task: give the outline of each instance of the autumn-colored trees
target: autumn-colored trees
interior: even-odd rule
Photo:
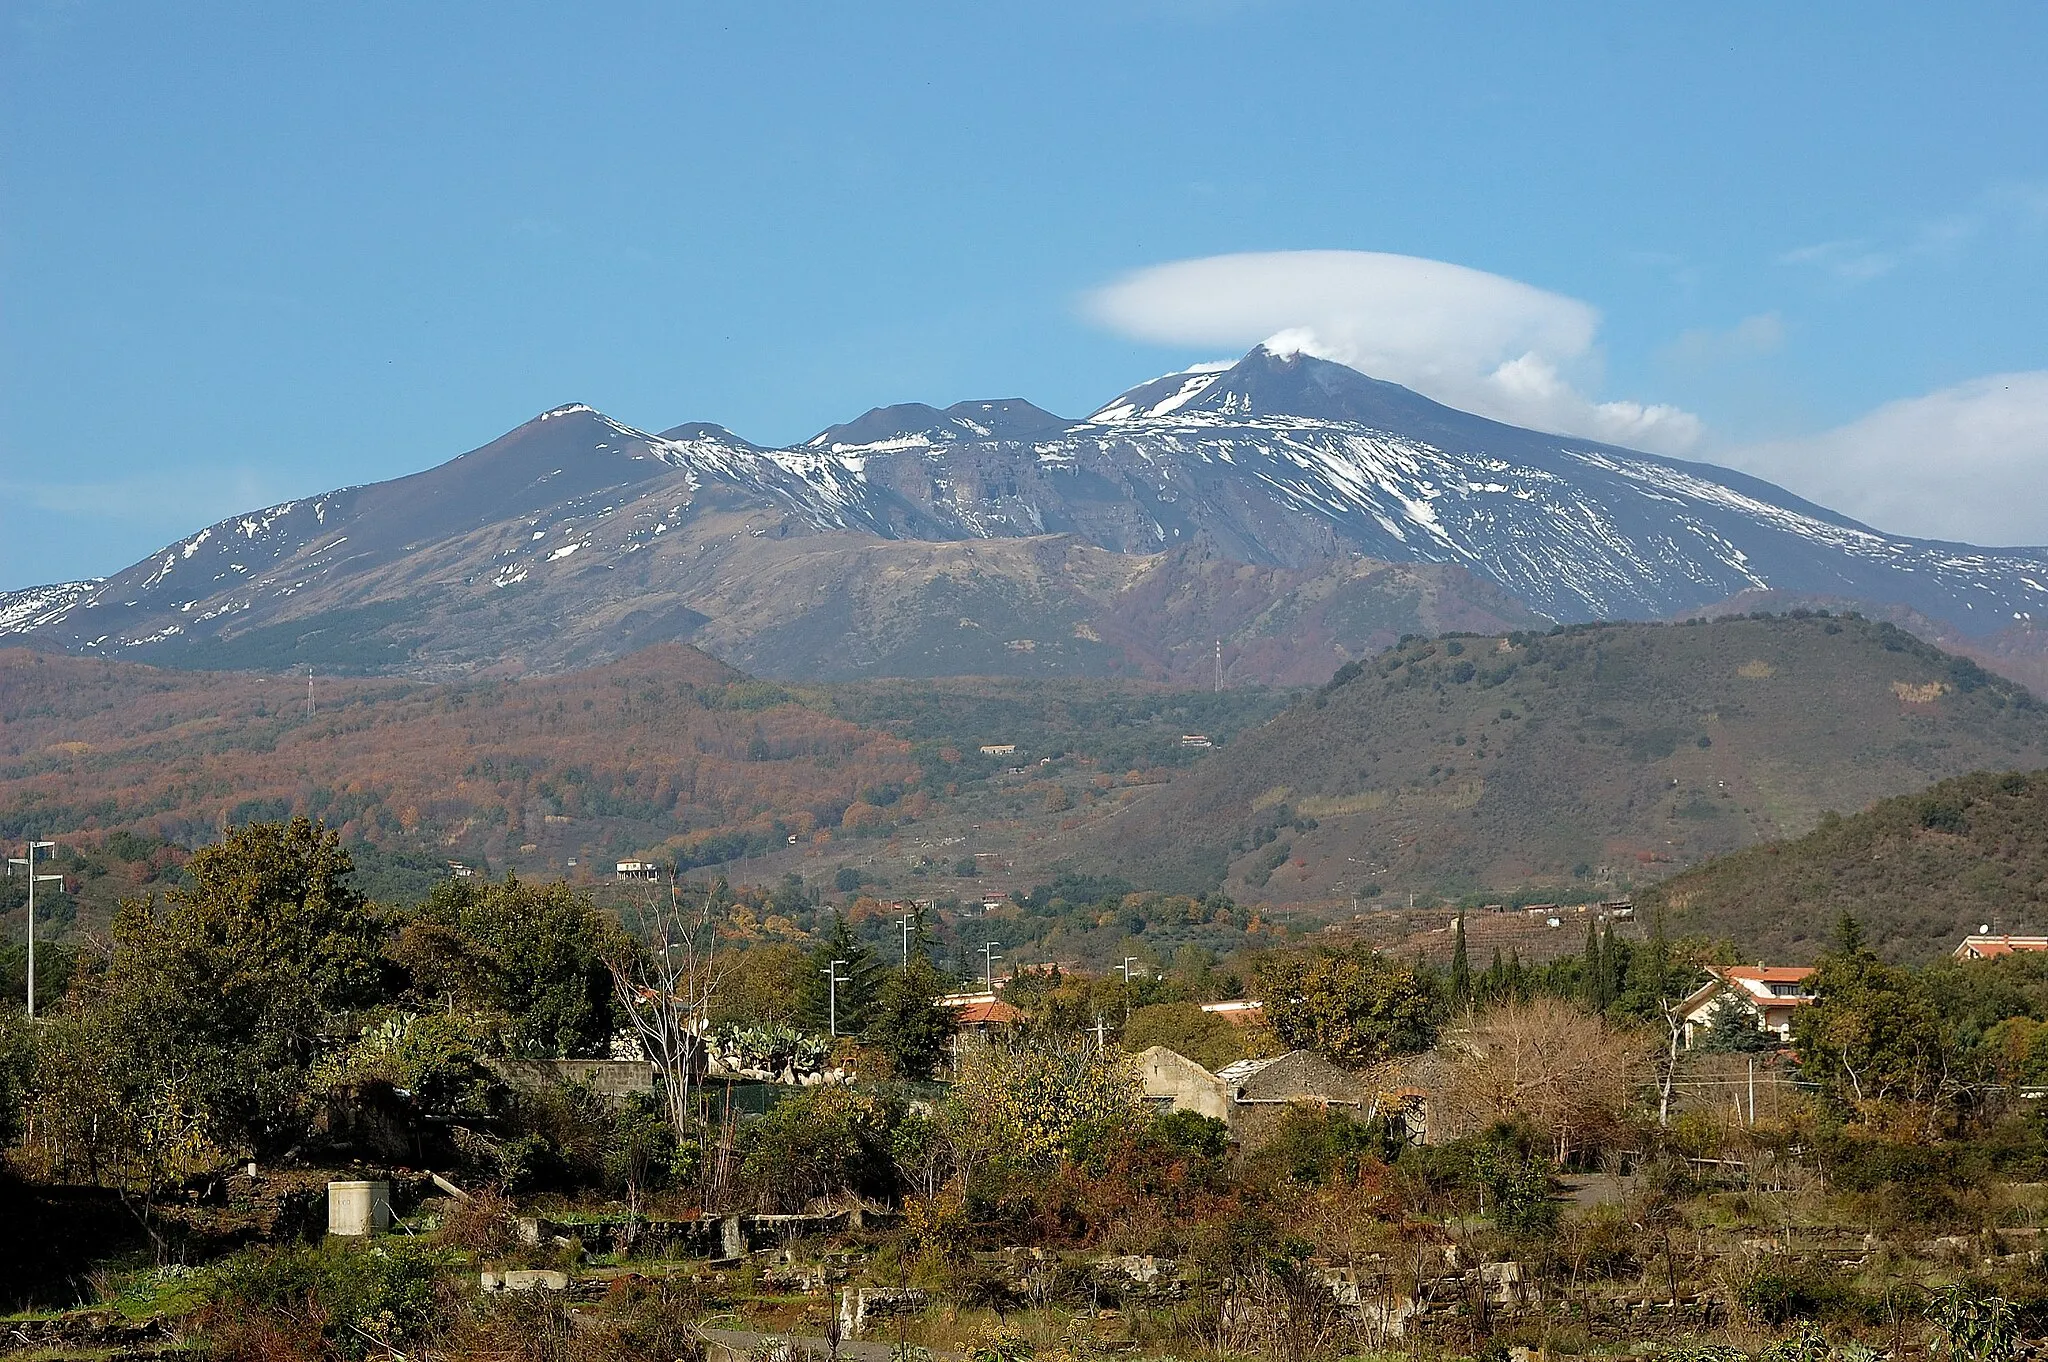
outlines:
[[[1548,1136],[1556,1160],[1565,1162],[1587,1141],[1622,1130],[1631,1102],[1647,1081],[1650,1043],[1647,1033],[1619,1027],[1560,998],[1540,996],[1528,1001],[1504,1000],[1451,1024],[1443,1038],[1446,1079],[1439,1101],[1451,1130],[1475,1130],[1494,1122],[1525,1123]]]
[[[440,845],[452,836],[461,856],[499,855],[583,829],[567,854],[595,828],[652,825],[685,840],[722,831],[752,832],[762,848],[793,830],[835,825],[864,790],[914,784],[919,770],[901,740],[816,711],[780,688],[749,681],[699,653],[672,644],[576,674],[442,686],[388,680],[322,679],[314,711],[306,713],[304,678],[169,672],[86,659],[0,654],[0,676],[20,712],[0,750],[36,751],[41,760],[0,780],[0,818],[28,817],[39,835],[60,837],[139,821],[193,843],[223,824],[301,815],[323,819],[345,842]]]

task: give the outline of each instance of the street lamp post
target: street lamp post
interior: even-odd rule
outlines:
[[[821,970],[828,978],[828,1025],[831,1036],[837,1038],[836,1021],[836,984],[845,981],[837,972],[838,968],[848,962],[844,960],[833,960],[829,966]]]
[[[1001,943],[989,942],[982,948],[985,959],[985,985],[986,991],[993,993],[993,964],[1002,957],[995,952],[995,947]]]
[[[27,1016],[33,1020],[35,1014],[36,940],[35,889],[38,882],[62,882],[63,875],[39,875],[34,872],[39,851],[55,850],[55,842],[30,840],[24,858],[8,858],[8,871],[11,876],[13,866],[20,865],[24,868],[28,883],[27,921]]]
[[[912,915],[906,914],[897,924],[902,930],[902,960],[903,968],[907,971],[908,956],[913,919]]]

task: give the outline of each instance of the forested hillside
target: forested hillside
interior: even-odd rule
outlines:
[[[433,852],[487,864],[565,865],[568,858],[626,853],[672,837],[716,860],[833,826],[865,789],[912,784],[919,773],[905,742],[826,714],[684,646],[668,644],[600,668],[553,677],[438,686],[389,681],[317,680],[310,714],[305,677],[186,673],[18,651],[0,654],[0,838],[65,837],[129,827],[193,844],[211,839],[223,825],[300,814],[324,819],[349,842]]]
[[[358,678],[316,678],[309,713],[306,677],[192,672],[16,651],[0,655],[0,839],[59,839],[71,894],[93,917],[177,867],[167,840],[190,848],[215,839],[222,827],[293,814],[321,818],[339,831],[375,895],[416,894],[458,859],[488,873],[610,873],[604,858],[650,852],[684,869],[740,862],[764,881],[794,869],[829,879],[840,862],[868,863],[902,831],[898,871],[918,862],[920,892],[978,894],[975,884],[937,884],[964,852],[934,857],[925,844],[956,835],[927,824],[1047,826],[1088,813],[1129,775],[1156,782],[1206,755],[1181,739],[1197,732],[1225,745],[1284,706],[1287,694],[1256,688],[1184,692],[1138,682],[958,679],[791,689],[750,679],[688,647],[666,644],[581,673],[440,685]]]
[[[1854,811],[1877,799],[1975,770],[2048,765],[2048,716],[2024,690],[1884,623],[1796,614],[1686,624],[1581,626],[1545,634],[1411,640],[1370,663],[1344,666],[1323,689],[1100,829],[1075,857],[1082,867],[1117,865],[1132,880],[1191,890],[1220,885],[1236,896],[1268,901],[1371,896],[1385,889],[1462,892],[1535,880],[1629,887],[1714,855],[1810,829],[1825,810]]]
[[[2037,933],[2048,929],[2048,773],[1975,773],[1885,801],[1848,817],[1827,816],[1805,837],[1760,846],[1713,861],[1658,885],[1641,902],[1663,914],[1670,930],[1729,939],[1780,961],[1806,961],[1826,947],[1832,926],[1844,911],[1857,917],[1875,948],[1897,959],[1928,959],[1953,948],[1960,936],[1986,923],[1999,933]]]

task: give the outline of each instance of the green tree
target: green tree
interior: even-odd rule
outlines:
[[[1362,1067],[1396,1055],[1420,1052],[1432,1043],[1444,1012],[1438,997],[1413,974],[1367,950],[1316,956],[1284,956],[1268,963],[1261,975],[1266,1020],[1285,1045],[1316,1051],[1341,1064]]]
[[[509,875],[500,883],[454,880],[442,884],[400,936],[401,945],[416,937],[415,926],[440,928],[449,959],[467,959],[470,972],[463,991],[477,1004],[502,1012],[513,1021],[512,1043],[520,1052],[540,1056],[602,1055],[621,1023],[606,954],[623,937],[618,923],[565,883],[529,884]]]
[[[1598,1011],[1605,1005],[1601,995],[1605,971],[1600,939],[1595,922],[1589,917],[1587,924],[1586,937],[1581,959],[1580,984],[1583,1000],[1589,1010]]]
[[[10,1147],[21,1132],[24,1118],[29,1106],[36,1059],[33,1030],[24,1013],[0,1012],[0,1148]]]
[[[925,956],[914,954],[908,967],[890,972],[881,983],[871,1017],[861,1035],[863,1043],[887,1056],[895,1076],[903,1078],[928,1079],[943,1060],[954,1032],[954,1017],[938,1000],[945,992],[945,979]]]
[[[1910,971],[1887,964],[1859,945],[1852,953],[1824,955],[1809,982],[1817,1001],[1794,1012],[1791,1034],[1803,1074],[1818,1084],[1823,1096],[1840,1108],[1867,1120],[1886,1119],[1913,1108],[1930,1132],[1966,1088],[1963,1056],[1952,1046],[1931,993]]]
[[[1649,941],[1642,947],[1630,952],[1612,1010],[1627,1016],[1662,1025],[1662,1019],[1671,1004],[1688,993],[1695,971],[1674,953],[1664,931],[1662,910],[1660,906]]]
[[[1724,995],[1725,1000],[1714,1010],[1704,1034],[1695,1044],[1695,1048],[1708,1052],[1753,1054],[1773,1051],[1780,1047],[1778,1037],[1763,1027],[1756,1009],[1740,999]]]
[[[123,902],[113,922],[111,955],[103,973],[88,986],[84,1004],[99,1014],[115,1051],[98,1059],[119,1074],[126,1103],[194,1127],[223,1146],[268,1154],[294,1141],[303,1130],[307,1072],[345,1014],[379,1001],[385,976],[378,955],[382,926],[352,884],[350,859],[334,833],[301,817],[288,823],[252,823],[194,854],[186,869],[190,883],[159,899]]]
[[[1160,1044],[1212,1070],[1248,1055],[1245,1029],[1188,1002],[1158,1003],[1133,1009],[1123,1028],[1122,1048],[1135,1053]]]
[[[886,1111],[876,1097],[839,1084],[809,1089],[782,1101],[746,1129],[741,1175],[754,1203],[769,1212],[801,1210],[812,1198],[847,1191],[886,1196],[892,1179],[891,1145]]]
[[[830,929],[809,956],[809,965],[798,993],[798,1018],[806,1027],[821,1033],[827,1032],[835,1006],[826,971],[837,960],[836,1010],[838,1035],[858,1035],[872,1016],[884,968],[873,950],[854,933],[844,914],[834,913]]]
[[[1553,1166],[1511,1132],[1499,1132],[1479,1142],[1472,1151],[1473,1172],[1484,1193],[1487,1211],[1501,1228],[1511,1234],[1537,1236],[1547,1234],[1558,1222],[1561,1209],[1554,1192]]]
[[[712,1004],[712,1019],[717,1025],[796,1026],[802,1012],[802,993],[810,977],[809,953],[793,942],[760,942],[742,948],[726,949],[720,985]]]

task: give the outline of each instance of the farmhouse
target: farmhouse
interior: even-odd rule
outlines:
[[[1189,1110],[1224,1121],[1238,1133],[1261,1113],[1282,1110],[1299,1102],[1364,1110],[1370,1097],[1367,1080],[1310,1052],[1298,1050],[1270,1058],[1239,1060],[1212,1072],[1165,1046],[1152,1046],[1135,1057],[1146,1101],[1164,1109]]]
[[[1810,966],[1706,966],[1708,981],[1674,1009],[1689,1049],[1726,1007],[1744,1009],[1752,1016],[1758,1029],[1788,1040],[1792,1017],[1797,1009],[1815,1001],[1806,983],[1815,970]]]

